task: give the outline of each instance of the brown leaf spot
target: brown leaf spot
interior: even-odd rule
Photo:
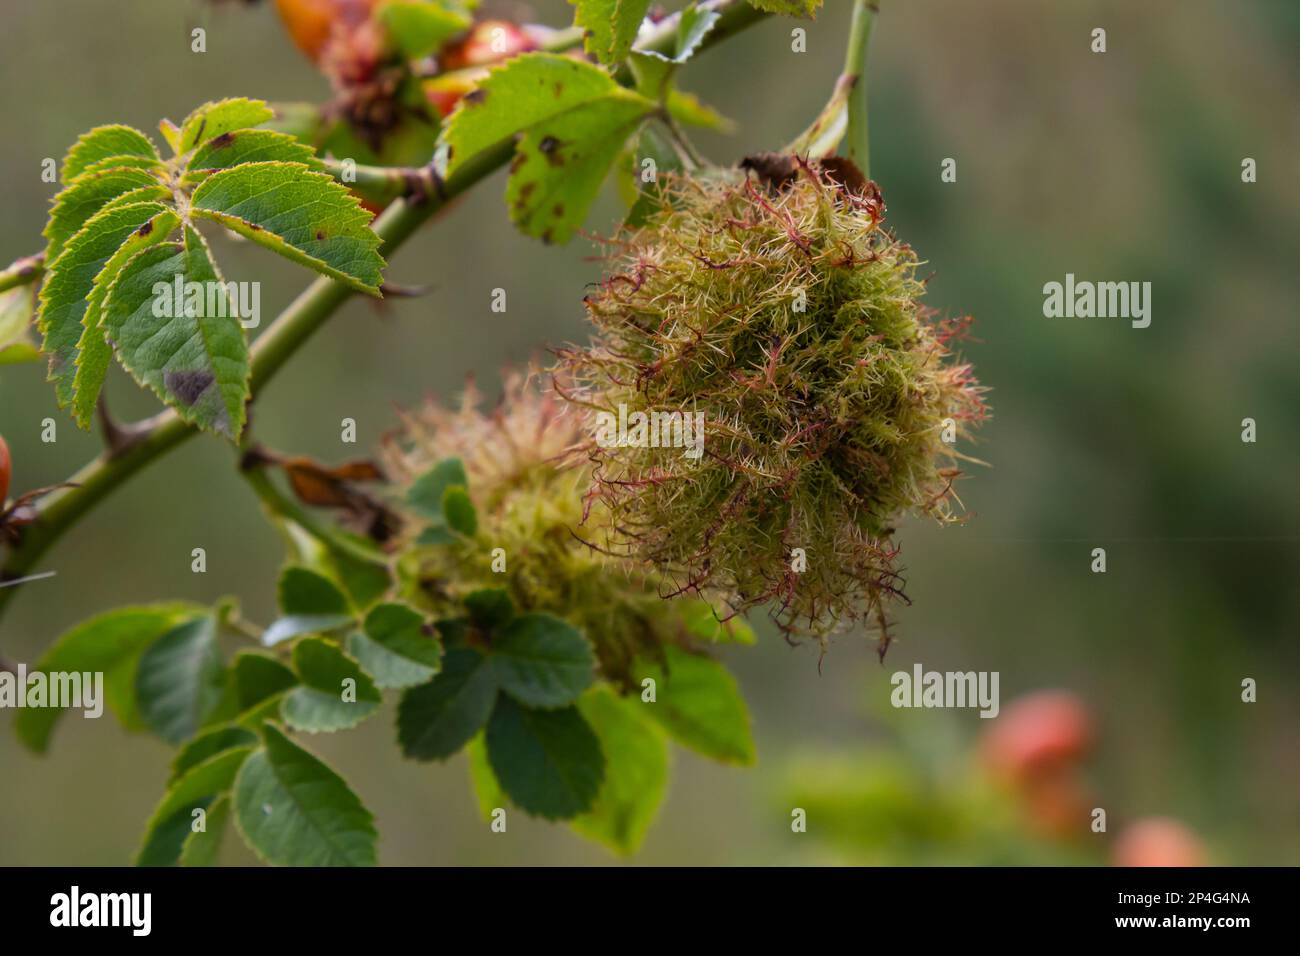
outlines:
[[[136,231],[136,236],[145,237],[150,235],[154,227],[154,220],[151,219],[143,224]]]
[[[221,149],[227,147],[233,143],[236,138],[236,134],[232,132],[226,132],[214,138],[209,144],[212,149]]]
[[[315,235],[316,240],[321,241],[325,240],[325,233],[322,231],[317,231]]]
[[[169,371],[164,374],[164,383],[166,390],[172,394],[184,405],[191,406],[215,383],[213,373],[202,370],[181,370],[179,371]]]
[[[461,98],[463,103],[469,106],[481,105],[487,99],[487,90],[480,87],[474,89],[467,93]]]
[[[538,149],[552,166],[561,166],[565,163],[563,157],[559,155],[559,151],[562,145],[561,141],[553,136],[547,135],[539,142]]]

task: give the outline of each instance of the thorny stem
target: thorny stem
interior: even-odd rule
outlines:
[[[139,441],[116,453],[105,452],[69,478],[70,486],[41,499],[35,521],[24,527],[18,544],[12,549],[0,572],[0,580],[13,580],[29,572],[51,546],[97,504],[136,473],[195,434],[197,430],[168,409],[139,424]],[[312,282],[271,324],[252,346],[251,390],[254,398],[291,356],[354,293],[333,279],[322,277]],[[387,260],[421,226],[449,202],[508,163],[513,153],[513,144],[506,142],[475,157],[457,170],[433,195],[396,200],[376,221],[373,228],[382,241],[380,252]],[[743,0],[713,0],[702,7],[717,11],[721,17],[704,41],[703,48],[717,44],[766,17]],[[0,273],[0,291],[37,280],[43,268],[39,255],[20,260]],[[679,16],[662,20],[639,47],[667,51],[675,42]],[[0,615],[19,588],[4,588],[0,590]],[[582,37],[569,32],[562,42],[575,47]]]
[[[873,16],[878,9],[874,0],[855,0],[841,81],[851,83],[847,107],[848,116],[847,155],[869,179],[869,163],[867,55]]]

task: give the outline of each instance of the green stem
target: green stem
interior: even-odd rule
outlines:
[[[851,83],[848,101],[847,155],[859,168],[865,176],[870,177],[869,160],[867,55],[873,17],[876,11],[875,0],[854,0],[854,5],[841,83]]]
[[[167,410],[140,424],[140,437],[115,453],[103,453],[68,479],[75,487],[64,488],[41,499],[35,521],[22,529],[21,536],[0,571],[0,581],[22,577],[34,567],[47,550],[97,504],[136,473],[196,433],[195,428]],[[300,296],[283,311],[258,339],[252,349],[251,387],[254,398],[304,342],[327,321],[353,293],[335,281],[324,277],[314,280]],[[452,200],[509,162],[514,150],[508,141],[471,159],[443,183],[440,191],[419,201],[397,200],[375,222],[374,229],[382,241],[381,252],[387,260],[423,224]],[[719,43],[765,17],[743,0],[715,0],[702,6],[718,11],[720,18],[703,43],[705,47]],[[28,257],[0,273],[0,291],[35,280],[42,269],[39,257]],[[640,47],[668,52],[675,42],[678,16],[663,19]],[[0,614],[21,588],[0,588]],[[577,45],[581,37],[569,36],[565,41]]]
[[[37,282],[44,273],[44,256],[40,253],[21,258],[0,272],[0,292]]]
[[[326,546],[362,562],[384,567],[389,564],[384,553],[369,548],[338,533],[326,523],[320,521],[296,501],[283,493],[276,487],[265,467],[256,466],[241,469],[242,476],[272,515],[293,522]]]

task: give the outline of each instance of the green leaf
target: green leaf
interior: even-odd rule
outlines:
[[[488,756],[485,735],[479,732],[466,747],[466,752],[471,780],[480,814],[485,821],[491,821],[493,813],[496,809],[505,807],[507,799],[492,769]]]
[[[36,285],[28,284],[0,293],[0,365],[15,364],[33,361],[39,358],[39,350],[31,338],[30,333],[36,306]]]
[[[308,567],[292,565],[282,570],[278,583],[279,604],[284,616],[267,628],[262,637],[264,646],[273,646],[283,641],[303,634],[327,632],[352,625],[354,620],[348,599],[332,579]]]
[[[347,615],[351,612],[348,600],[336,583],[329,577],[311,568],[300,565],[289,565],[282,570],[277,585],[278,605],[285,615]]]
[[[224,679],[224,672],[217,640],[216,618],[210,614],[181,624],[165,634],[149,647],[140,658],[135,681],[140,713],[145,723],[164,740],[177,745],[193,736],[221,702]]]
[[[106,158],[120,156],[135,156],[158,161],[160,157],[155,147],[145,134],[125,125],[108,125],[93,129],[82,135],[70,149],[62,164],[60,179],[64,184],[68,184],[93,164]]]
[[[457,485],[449,488],[444,492],[442,504],[447,527],[464,536],[471,537],[477,532],[477,514],[473,504],[465,488]]]
[[[193,185],[214,172],[250,162],[291,162],[318,170],[324,168],[316,156],[315,150],[291,136],[270,130],[243,130],[225,134],[209,141],[197,149],[187,165],[182,181],[186,185]]]
[[[486,737],[489,760],[497,780],[513,802],[528,813],[548,819],[567,819],[591,810],[604,776],[605,761],[598,738],[574,706],[559,710],[532,710],[521,707],[506,695],[500,695],[487,728]]]
[[[406,688],[427,682],[441,669],[441,646],[437,639],[426,632],[423,615],[403,603],[383,603],[370,610],[364,623],[364,630],[351,634],[348,639],[348,651],[374,679],[376,685],[382,688]]]
[[[397,725],[399,742],[406,757],[421,760],[443,760],[457,752],[488,720],[497,696],[497,685],[493,670],[485,656],[468,647],[449,647],[445,652],[441,672],[430,682],[405,691],[399,704]]]
[[[43,351],[50,356],[50,380],[56,382],[56,395],[61,406],[69,406],[73,397],[73,385],[88,297],[91,293],[96,278],[117,249],[137,230],[143,228],[163,208],[153,201],[101,208],[65,246],[52,265],[40,292],[39,328],[44,336]]]
[[[395,45],[407,59],[421,59],[439,50],[446,42],[467,29],[473,20],[462,10],[439,3],[431,3],[426,0],[390,0],[379,8],[377,15]]]
[[[484,588],[473,591],[464,598],[464,603],[468,611],[471,622],[480,629],[489,632],[494,632],[512,618],[515,612],[514,604],[505,588]]]
[[[160,182],[165,181],[167,166],[155,158],[142,156],[120,155],[114,155],[97,161],[86,167],[77,178],[78,182],[87,179],[96,174],[115,169],[127,169],[140,170],[153,173]]]
[[[673,602],[678,618],[690,636],[714,643],[734,643],[748,645],[754,644],[756,640],[753,630],[743,618],[737,616],[725,621],[719,620],[713,607],[709,602],[702,599],[684,599]]]
[[[274,113],[264,101],[242,98],[232,98],[205,104],[192,111],[181,125],[178,153],[185,153],[199,145],[234,131],[258,126],[274,118]]]
[[[568,0],[575,8],[575,24],[584,30],[584,47],[587,53],[594,55],[604,64],[615,64],[627,56],[637,36],[638,31],[650,5],[650,0]]]
[[[519,136],[506,197],[512,219],[526,233],[554,242],[566,242],[582,222],[604,179],[627,139],[656,108],[654,102],[626,89],[600,68],[571,58],[545,53],[533,53],[514,58],[492,72],[449,118],[446,135],[449,174],[476,155]]]
[[[270,698],[296,685],[298,681],[292,670],[273,657],[252,651],[241,651],[236,655],[232,665],[238,710],[242,713]]]
[[[590,645],[580,632],[564,621],[545,613],[528,613],[514,618],[493,638],[490,659],[500,687],[520,703],[534,708],[555,708],[569,705],[592,683],[595,660]]]
[[[169,193],[152,173],[138,169],[116,167],[100,171],[88,172],[56,195],[43,235],[47,240],[45,259],[46,263],[54,263],[66,242],[82,228],[90,218],[112,200],[138,190],[146,190],[138,198],[142,201],[168,198]]]
[[[167,866],[178,862],[184,841],[191,829],[193,810],[207,807],[213,797],[230,789],[242,767],[255,751],[252,747],[240,747],[224,751],[191,767],[170,786],[148,822],[144,842],[136,860],[138,866]]]
[[[462,461],[458,458],[449,458],[441,461],[415,479],[407,490],[406,504],[419,515],[435,523],[444,523],[443,503],[446,491],[453,486],[468,488],[469,483]]]
[[[264,631],[262,639],[264,646],[271,647],[290,639],[308,634],[324,634],[350,626],[354,623],[352,616],[348,615],[289,615],[276,620]]]
[[[213,173],[194,190],[190,201],[193,215],[210,219],[292,260],[331,277],[360,292],[378,297],[384,263],[377,251],[379,239],[369,227],[370,216],[351,192],[327,176],[297,163],[256,161]]]
[[[251,748],[259,742],[256,734],[247,729],[232,725],[223,725],[211,729],[200,734],[181,747],[173,759],[169,786],[173,784],[195,766],[225,751],[238,748]]]
[[[816,12],[822,4],[822,0],[750,0],[751,5],[760,10],[767,12],[811,19],[815,17]]]
[[[674,647],[667,647],[664,652],[668,668],[643,660],[633,669],[633,676],[638,683],[649,677],[656,681],[656,701],[644,704],[649,716],[658,721],[678,743],[720,762],[748,765],[755,761],[755,751],[750,729],[748,711],[734,679],[719,662],[707,657],[691,654]]]
[[[333,642],[321,638],[309,637],[297,642],[293,649],[293,664],[302,685],[294,688],[285,695],[281,708],[284,721],[292,728],[312,733],[335,731],[354,727],[377,710],[381,700],[380,692],[358,663]]]
[[[265,746],[252,754],[241,768],[234,786],[235,819],[244,838],[259,856],[273,864],[296,866],[344,866],[373,865],[376,861],[376,834],[372,816],[339,775],[310,753],[298,746],[269,724],[263,730]]]
[[[250,368],[247,343],[240,322],[229,313],[222,282],[201,239],[192,229],[186,229],[184,244],[170,241],[139,252],[122,270],[110,290],[104,317],[105,330],[115,345],[119,359],[136,380],[153,391],[186,421],[234,440],[241,434],[246,418]],[[182,303],[174,291],[179,282],[184,293]],[[202,290],[203,296],[190,296],[193,290]],[[165,296],[156,292],[167,288]]]
[[[115,609],[85,621],[61,635],[33,667],[31,671],[103,673],[106,702],[125,728],[141,729],[143,724],[138,711],[135,692],[135,676],[141,653],[154,641],[183,623],[206,613],[202,606],[185,603],[169,603]],[[19,738],[32,752],[43,753],[47,750],[53,729],[64,712],[62,708],[21,708],[15,716],[14,727]]]
[[[286,692],[282,691],[264,699],[238,716],[235,721],[238,726],[257,732],[266,722],[279,723],[283,721],[281,709]]]
[[[729,133],[734,131],[736,123],[692,94],[675,88],[668,91],[666,106],[671,116],[680,123],[721,133]]]
[[[206,808],[205,830],[193,830],[192,824],[182,847],[179,862],[183,867],[206,867],[215,865],[222,841],[227,828],[230,815],[230,798],[223,795]]]
[[[639,849],[666,793],[668,780],[669,750],[664,734],[641,709],[654,705],[642,704],[639,700],[620,697],[607,687],[594,687],[580,698],[578,709],[594,730],[606,757],[605,777],[591,811],[574,819],[570,824],[576,832],[605,844],[619,854],[633,854]]]
[[[657,102],[672,98],[671,82],[677,67],[691,58],[720,18],[720,14],[712,9],[701,9],[694,3],[681,12],[673,52],[666,54],[651,50],[632,52],[631,61],[638,91]]]
[[[128,262],[141,251],[164,242],[180,223],[180,217],[172,209],[153,203],[155,211],[150,219],[129,235],[107,261],[96,277],[88,296],[81,337],[78,343],[77,367],[73,383],[73,415],[83,429],[89,429],[112,355],[112,347],[106,339],[103,321],[103,310],[112,286]]]

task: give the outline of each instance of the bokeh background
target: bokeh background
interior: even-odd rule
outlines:
[[[997,843],[960,844],[946,827],[891,828],[876,782],[920,776],[940,791],[965,774],[984,724],[973,712],[891,711],[889,676],[896,669],[999,670],[1003,703],[1040,687],[1072,690],[1095,720],[1096,741],[1080,769],[1112,827],[1153,813],[1176,816],[1201,836],[1213,861],[1231,864],[1300,863],[1300,376],[1300,179],[1300,6],[1290,0],[1052,3],[1027,0],[881,0],[870,67],[873,163],[893,227],[930,261],[929,303],[949,314],[973,313],[977,340],[967,347],[995,409],[976,453],[987,462],[959,487],[974,519],[946,530],[909,520],[900,535],[913,607],[899,612],[898,641],[882,668],[863,634],[842,636],[820,663],[816,646],[790,648],[761,620],[758,646],[725,650],[752,708],[760,763],[750,770],[721,768],[678,749],[670,793],[639,863],[1002,862],[1020,858]],[[335,461],[357,450],[339,443],[339,419],[356,418],[364,446],[394,422],[392,403],[457,393],[469,372],[490,392],[503,364],[523,362],[544,344],[584,338],[583,285],[598,276],[586,242],[555,249],[520,237],[507,222],[500,173],[403,249],[391,265],[394,282],[432,283],[432,295],[381,309],[353,301],[297,357],[258,402],[256,435],[271,446]],[[270,6],[183,0],[4,0],[0,48],[0,261],[35,252],[54,185],[40,182],[40,165],[97,123],[124,122],[149,131],[205,100],[240,94],[276,100],[324,100],[327,84],[288,42]],[[0,627],[5,655],[30,662],[64,629],[94,612],[134,601],[238,595],[251,620],[270,619],[281,547],[219,440],[192,440],[115,494],[47,557],[58,577],[27,586]],[[64,720],[47,758],[24,752],[0,712],[0,864],[120,864],[128,862],[166,778],[170,749],[104,721]],[[343,772],[378,818],[384,864],[607,863],[612,857],[566,830],[513,815],[508,835],[492,835],[478,818],[462,756],[442,767],[401,761],[388,716],[310,745]],[[828,0],[801,55],[790,51],[791,20],[768,21],[688,66],[682,81],[740,124],[735,135],[699,138],[709,157],[724,162],[789,141],[821,107],[840,67],[850,4]],[[99,450],[57,407],[37,365],[0,369],[0,429],[14,451],[16,491],[61,480]],[[1143,331],[1120,319],[1044,319],[1041,287],[1070,271],[1082,279],[1152,281],[1153,324]],[[222,242],[216,251],[229,278],[261,280],[263,313],[273,316],[305,283],[303,271],[245,243]],[[153,412],[153,399],[116,373],[107,394],[121,418]],[[567,25],[570,8],[558,1],[486,7]],[[609,196],[588,224],[607,231],[618,208]],[[1069,852],[1082,863],[1105,858],[1087,836]],[[793,806],[810,807],[809,834],[790,832]],[[190,573],[190,548],[207,548],[208,574]],[[190,53],[189,30],[207,27],[208,53]],[[1107,548],[1108,573],[1090,573],[1091,548]],[[509,290],[509,312],[490,312],[492,288]],[[41,444],[40,421],[58,420],[58,443]],[[1107,29],[1108,53],[1090,52],[1090,31]],[[1241,183],[1242,158],[1258,161],[1258,183]],[[1258,703],[1240,702],[1244,677],[1258,681]],[[1240,441],[1242,418],[1257,420],[1258,443]],[[957,183],[940,182],[940,162],[957,159]],[[229,863],[252,860],[233,838],[224,850]],[[883,799],[918,807],[903,785]],[[1017,804],[992,800],[1019,829]]]

